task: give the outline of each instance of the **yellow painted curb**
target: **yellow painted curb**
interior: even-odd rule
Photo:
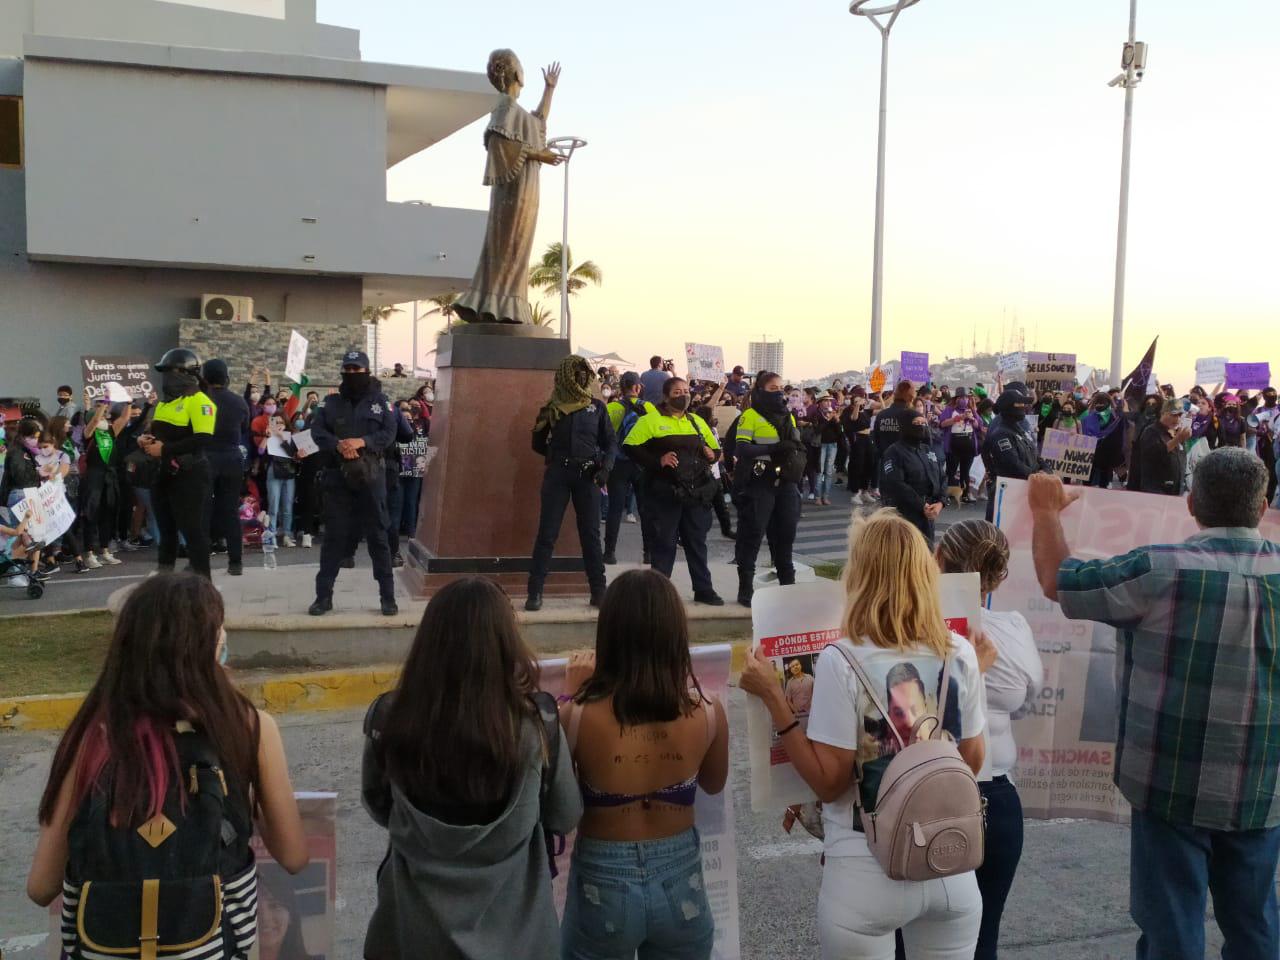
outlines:
[[[273,714],[340,710],[366,706],[379,694],[394,687],[400,672],[400,666],[382,666],[351,670],[312,671],[281,675],[263,679],[247,676],[238,684],[246,696],[257,706]],[[0,699],[0,730],[30,731],[48,731],[66,729],[85,698],[84,692]],[[748,642],[732,643],[731,673],[735,676],[741,672],[750,646]]]

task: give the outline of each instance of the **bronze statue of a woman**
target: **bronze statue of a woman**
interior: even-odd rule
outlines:
[[[545,125],[561,69],[557,62],[543,70],[545,86],[541,102],[531,115],[516,102],[525,82],[521,63],[512,50],[500,49],[490,54],[487,70],[489,81],[502,94],[483,135],[487,156],[484,184],[491,187],[490,209],[482,252],[470,290],[455,305],[456,314],[467,323],[532,323],[531,308],[527,299],[528,273],[539,204],[540,164],[558,165],[563,159],[547,149]]]

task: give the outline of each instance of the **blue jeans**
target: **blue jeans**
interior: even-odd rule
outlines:
[[[578,836],[573,854],[562,930],[561,960],[592,960],[634,956],[639,960],[707,960],[711,955],[715,929],[703,883],[700,843],[697,831],[693,828],[673,837],[639,842],[604,841]]]
[[[149,536],[158,546],[159,540],[159,529],[153,509],[150,489],[135,487],[133,491],[138,501],[143,507],[145,511],[145,520]]]
[[[1137,945],[1137,960],[1202,960],[1205,956],[1205,919],[1207,895],[1212,894],[1216,919],[1225,941],[1222,952],[1223,960],[1255,960],[1280,956],[1280,925],[1275,888],[1277,862],[1280,857],[1280,827],[1247,831],[1222,831],[1176,825],[1134,809],[1132,816],[1130,913],[1142,932]]]
[[[837,443],[823,443],[820,448],[819,455],[819,464],[817,484],[817,496],[824,498],[828,498],[833,489],[835,469],[835,464],[838,448]]]
[[[292,535],[293,512],[296,478],[281,479],[274,476],[274,472],[268,467],[267,479],[269,512],[273,532],[278,536]]]
[[[1001,919],[1020,859],[1024,842],[1023,810],[1017,789],[1006,775],[979,784],[980,791],[987,804],[986,855],[983,864],[976,871],[977,884],[982,898],[982,917],[974,960],[996,960]]]

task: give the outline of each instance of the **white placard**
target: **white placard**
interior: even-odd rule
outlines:
[[[1010,374],[1025,369],[1026,365],[1025,355],[1020,352],[1015,352],[999,356],[998,367],[999,371],[1002,376]]]
[[[301,383],[303,373],[305,366],[308,347],[308,341],[296,329],[291,331],[285,372],[287,377],[297,383]]]
[[[285,447],[281,439],[274,435],[270,435],[267,441],[267,451],[268,455],[285,459],[292,459],[292,456]]]
[[[1226,357],[1209,357],[1197,359],[1196,364],[1196,382],[1207,388],[1226,381],[1226,365],[1230,359]]]
[[[312,437],[311,430],[307,429],[294,434],[292,439],[297,450],[298,456],[303,458],[318,452],[318,446]]]
[[[64,485],[61,478],[44,483],[39,488],[24,488],[24,499],[11,509],[19,524],[25,518],[27,522],[26,532],[38,543],[47,544],[61,537],[74,523],[76,515],[66,498]]]
[[[724,379],[724,369],[723,348],[719,346],[686,342],[687,373],[690,380],[712,381],[718,383]]]

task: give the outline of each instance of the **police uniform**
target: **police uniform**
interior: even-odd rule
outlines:
[[[992,422],[983,445],[982,454],[990,494],[987,510],[987,519],[992,521],[996,502],[995,491],[999,477],[1026,479],[1041,469],[1036,435],[1026,426],[1025,415],[1015,408],[1015,404],[1020,404],[1027,410],[1032,399],[1012,384],[997,400],[998,415]]]
[[[616,563],[615,552],[622,518],[632,491],[635,492],[640,513],[643,554],[648,563],[651,549],[651,539],[649,525],[645,518],[645,506],[640,486],[642,473],[638,464],[627,455],[626,450],[620,448],[608,481],[608,496],[609,500],[605,531],[604,554],[606,563]],[[621,442],[621,433],[628,416],[628,404],[632,404],[640,417],[657,411],[655,406],[637,397],[627,398],[627,402],[616,400],[607,405],[608,416],[615,436]]]
[[[331,602],[333,587],[348,546],[363,533],[385,611],[394,608],[394,583],[387,537],[386,479],[381,455],[396,438],[396,417],[389,402],[381,392],[371,386],[354,401],[340,393],[328,395],[313,417],[311,429],[312,438],[325,458],[321,481],[324,497],[325,528],[316,583],[317,605]],[[364,445],[357,460],[346,461],[337,451],[339,440],[363,438]],[[348,480],[346,470],[354,474],[359,460],[372,460],[360,481]],[[323,612],[313,605],[313,612]]]
[[[542,483],[539,525],[531,560],[526,607],[531,610],[540,608],[543,587],[567,506],[573,503],[586,573],[591,590],[592,604],[598,606],[605,588],[605,575],[599,528],[601,475],[611,472],[617,450],[613,429],[605,405],[594,398],[584,408],[560,416],[554,423],[533,432],[533,450],[545,457],[546,467]]]
[[[902,516],[920,530],[932,547],[934,538],[934,521],[926,516],[924,511],[926,506],[944,502],[946,491],[944,463],[927,440],[916,442],[902,440],[890,446],[882,458],[879,488],[885,505],[895,507]]]
[[[678,537],[683,545],[697,602],[721,606],[723,602],[715,592],[707,562],[706,538],[712,522],[711,498],[719,493],[720,487],[703,452],[704,447],[719,451],[719,442],[710,427],[694,413],[675,418],[658,409],[638,420],[623,444],[625,451],[645,470],[645,499],[652,540],[651,549],[652,568],[670,577],[674,567]],[[660,460],[668,452],[677,453],[678,467],[663,467]]]
[[[779,584],[788,585],[795,583],[793,550],[801,509],[799,488],[794,478],[788,475],[772,451],[752,456],[743,454],[743,443],[773,449],[782,442],[777,427],[752,406],[737,419],[733,434],[737,459],[734,474],[734,500],[739,516],[739,528],[735,553],[739,579],[739,602],[749,606],[752,596],[756,562],[761,544],[767,533]],[[786,418],[792,430],[797,430],[794,415],[787,413]]]
[[[191,570],[210,577],[210,541],[206,514],[211,495],[211,473],[204,449],[212,439],[216,420],[216,407],[211,398],[201,391],[173,400],[161,402],[155,407],[149,432],[163,444],[160,473],[152,488],[151,499],[160,538],[157,548],[157,565],[160,570],[172,570],[176,562],[179,532],[184,539]]]

